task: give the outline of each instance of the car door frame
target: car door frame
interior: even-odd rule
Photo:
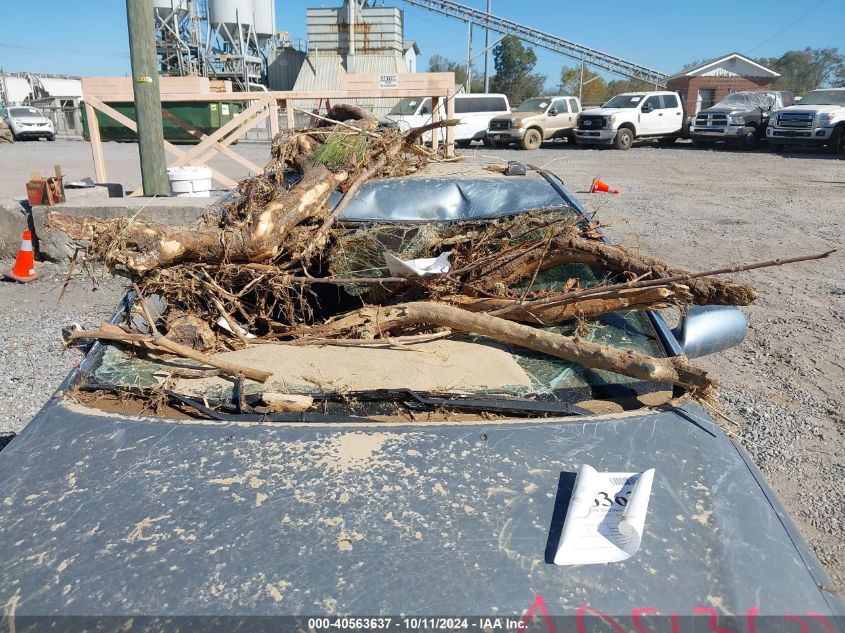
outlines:
[[[670,134],[681,131],[684,126],[684,113],[681,101],[678,94],[667,93],[660,95],[660,100],[662,107],[663,116],[661,120],[662,133],[666,134]],[[667,97],[674,97],[676,104],[675,106],[665,106]]]
[[[552,139],[557,137],[560,130],[570,128],[571,116],[571,107],[566,98],[557,98],[552,100],[544,115],[544,140]],[[558,109],[558,113],[553,116],[548,114],[553,107]],[[561,113],[557,104],[562,104],[566,109],[566,113]]]
[[[661,112],[662,101],[659,95],[653,94],[645,97],[637,107],[638,111],[638,123],[637,136],[648,136],[661,134],[663,131],[661,120],[662,110]],[[657,103],[657,107],[653,107],[650,112],[643,112],[643,108],[651,99],[656,99]]]

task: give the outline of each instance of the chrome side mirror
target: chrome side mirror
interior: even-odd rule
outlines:
[[[730,306],[712,305],[714,306],[694,306],[690,307],[678,327],[672,331],[682,349],[682,353],[691,358],[701,357],[726,350],[738,345],[744,341],[747,333],[747,321],[743,312],[736,307]]]

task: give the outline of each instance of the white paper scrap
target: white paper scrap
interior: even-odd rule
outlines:
[[[233,334],[235,333],[233,329],[227,319],[222,316],[218,318],[217,323],[218,327],[219,326]],[[237,330],[241,335],[248,339],[256,338],[256,336],[243,328],[239,324],[235,323]]]
[[[449,257],[453,251],[447,251],[434,258],[423,258],[408,260],[402,260],[387,252],[383,254],[388,269],[392,276],[406,277],[423,276],[448,273],[450,268]]]
[[[598,472],[587,464],[580,466],[575,482],[554,563],[558,565],[590,564],[622,561],[630,557],[638,551],[642,538],[655,470],[653,468],[640,473]]]

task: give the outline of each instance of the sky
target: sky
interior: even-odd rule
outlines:
[[[653,0],[588,2],[571,0],[492,0],[492,13],[648,67],[671,74],[693,61],[716,57],[735,51],[756,57],[775,57],[790,49],[835,47],[845,54],[845,0]],[[20,28],[3,28],[0,37],[0,68],[10,71],[46,72],[85,75],[126,75],[130,70],[124,0],[41,0],[34,2],[2,0],[2,14],[6,25],[20,24]],[[402,0],[380,0],[376,3],[403,8],[405,15],[405,39],[416,39],[422,52],[418,70],[427,70],[428,58],[435,54],[465,62],[467,54],[467,24],[407,4]],[[305,8],[339,6],[342,0],[276,0],[277,30],[289,32],[291,38],[305,38]],[[535,49],[538,59],[535,71],[547,76],[546,86],[557,85],[561,67],[579,63],[545,49]],[[474,29],[473,54],[483,51],[484,31]],[[484,10],[486,0],[463,0],[463,4]],[[483,56],[477,57],[477,67],[483,67]],[[491,32],[491,43],[501,37]]]

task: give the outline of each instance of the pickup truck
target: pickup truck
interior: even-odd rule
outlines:
[[[825,147],[834,154],[845,155],[845,88],[814,90],[805,95],[798,104],[780,110],[772,114],[766,132],[766,137],[773,151],[779,151],[788,145],[794,145],[820,148]]]
[[[705,147],[720,141],[734,143],[739,149],[746,150],[754,149],[760,140],[765,140],[765,131],[769,121],[770,113],[792,105],[795,97],[789,92],[766,92],[744,91],[729,94],[724,99],[713,106],[697,112],[690,130],[690,135],[694,146]]]
[[[600,108],[585,110],[579,116],[574,134],[576,142],[581,145],[595,144],[602,145],[611,145],[617,149],[628,150],[636,139],[657,139],[661,145],[670,145],[686,134],[687,124],[680,96],[674,92],[633,92],[616,95]]]
[[[637,380],[476,336],[455,336],[411,344],[355,347],[268,343],[224,353],[225,358],[273,372],[270,382],[289,393],[310,393],[321,406],[302,413],[258,413],[251,381],[232,382],[172,359],[138,356],[115,344],[97,342],[37,415],[0,455],[0,631],[161,631],[506,630],[478,618],[508,618],[510,630],[554,631],[541,620],[522,629],[516,625],[526,612],[547,613],[562,631],[828,631],[845,610],[821,566],[752,461],[703,408],[670,384]],[[382,247],[401,253],[433,230],[449,230],[459,222],[485,223],[542,208],[550,221],[585,221],[586,209],[555,175],[535,169],[520,177],[465,173],[457,177],[385,179],[364,184],[341,216],[342,227],[362,233],[347,255],[374,275]],[[656,470],[639,550],[622,563],[555,565],[575,473],[585,463],[603,472]],[[585,339],[661,357],[698,357],[736,346],[747,332],[744,315],[734,306],[694,306],[672,330],[657,311],[617,311],[577,325]],[[552,289],[569,277],[591,285],[607,281],[600,264],[566,263],[540,273],[536,283]],[[134,298],[128,294],[111,323],[132,323]],[[320,301],[357,301],[339,286],[320,294]],[[133,392],[159,388],[159,405],[137,402]],[[568,334],[577,327],[538,325]]]
[[[565,138],[573,142],[577,115],[582,111],[578,97],[566,96],[530,98],[524,101],[510,114],[491,119],[487,131],[487,138],[492,147],[505,146],[514,143],[527,150],[538,149],[544,141]]]

